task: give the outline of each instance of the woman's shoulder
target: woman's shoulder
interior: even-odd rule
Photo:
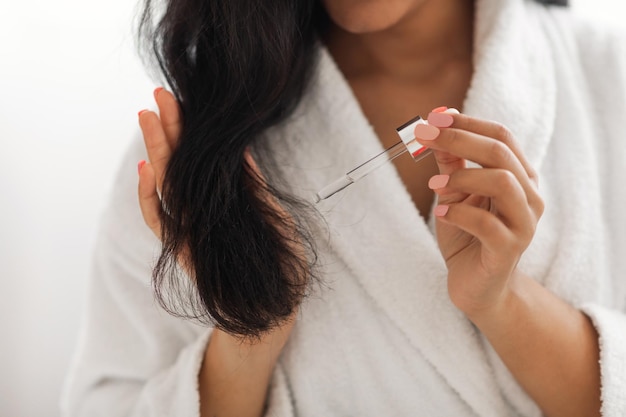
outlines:
[[[594,20],[584,16],[574,15],[571,19],[572,30],[577,41],[581,52],[586,57],[600,59],[594,63],[598,65],[609,64],[614,64],[619,65],[621,70],[626,69],[626,30],[614,24],[598,20]]]
[[[552,50],[552,55],[561,75],[568,73],[578,80],[579,88],[587,90],[590,99],[594,101],[596,107],[608,105],[626,106],[626,30],[613,24],[583,15],[577,11],[561,7],[539,7],[537,15],[542,22],[542,26]]]
[[[626,78],[626,30],[616,24],[590,17],[570,9],[556,8],[548,8],[549,19],[548,24],[552,24],[561,38],[564,47],[571,48],[577,59],[581,60],[582,66],[588,66],[592,69],[602,69],[602,72],[614,70],[620,72]]]
[[[571,29],[577,48],[579,66],[588,87],[588,98],[595,102],[596,107],[607,109],[611,108],[619,115],[626,107],[626,30],[606,22],[594,20],[584,16],[575,15],[570,18]]]

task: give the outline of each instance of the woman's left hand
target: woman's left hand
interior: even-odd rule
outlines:
[[[428,186],[438,194],[438,205],[435,209],[437,238],[448,269],[448,290],[452,302],[470,318],[492,310],[505,302],[515,280],[517,264],[521,256],[532,240],[539,220],[543,212],[544,204],[538,192],[537,175],[524,156],[510,131],[501,125],[460,114],[456,115],[430,113],[428,125],[419,125],[416,129],[416,139],[433,150],[441,173],[431,179]],[[483,169],[466,168],[466,159],[478,163]]]

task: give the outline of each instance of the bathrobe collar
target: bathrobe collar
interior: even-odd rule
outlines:
[[[446,281],[447,273],[434,236],[419,214],[394,167],[390,163],[342,192],[317,205],[327,224],[321,234],[327,237],[329,259],[322,258],[319,265],[326,270],[324,276],[332,280],[332,269],[348,268],[380,311],[403,332],[418,354],[422,354],[478,415],[500,417],[507,412],[477,330],[449,300]],[[512,130],[532,164],[539,168],[552,132],[555,109],[555,80],[551,57],[531,12],[534,6],[521,0],[477,0],[474,61],[475,73],[463,109],[464,113],[501,122]],[[326,49],[322,48],[318,70],[311,90],[286,127],[271,132],[278,168],[294,187],[292,191],[310,201],[314,193],[343,174],[382,150],[381,144],[362,111],[349,86]]]

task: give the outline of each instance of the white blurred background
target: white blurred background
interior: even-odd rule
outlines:
[[[136,132],[136,112],[150,105],[153,84],[146,75],[135,53],[131,23],[136,5],[134,1],[112,0],[98,4],[76,0],[44,0],[18,1],[2,0],[0,9],[0,417],[54,417],[59,415],[58,400],[63,380],[75,346],[89,268],[90,254],[100,213],[103,208],[122,153]],[[577,0],[574,5],[578,11],[615,24],[626,19],[626,5],[623,0]]]

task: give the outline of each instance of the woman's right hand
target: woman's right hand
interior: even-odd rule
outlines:
[[[201,416],[223,415],[228,416],[261,416],[265,405],[269,383],[276,362],[293,328],[296,312],[291,318],[280,326],[262,335],[257,339],[245,339],[233,336],[218,329],[214,329],[207,347],[199,377]],[[139,184],[138,188],[139,202],[144,221],[156,236],[161,240],[161,223],[160,219],[162,207],[159,195],[167,165],[173,152],[177,146],[181,130],[181,118],[179,105],[173,94],[161,88],[157,88],[154,93],[159,112],[143,111],[139,113],[139,120],[148,156],[149,162],[141,161],[139,165]],[[246,162],[259,179],[263,179],[259,169],[249,152],[244,155]],[[290,219],[286,212],[269,194],[267,199],[283,219]],[[191,266],[184,261],[183,268],[192,276]],[[286,221],[287,226],[293,223]]]

